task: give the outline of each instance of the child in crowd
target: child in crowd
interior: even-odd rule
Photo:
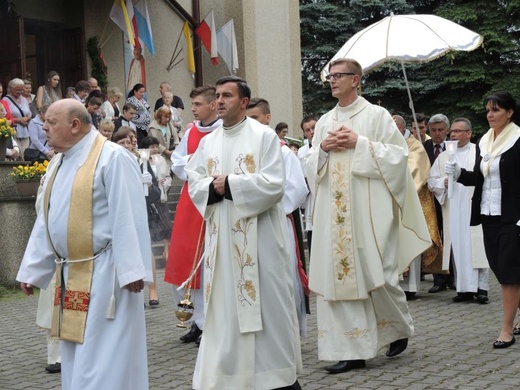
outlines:
[[[115,126],[113,121],[109,119],[104,119],[100,122],[99,127],[99,132],[109,140],[111,141]]]

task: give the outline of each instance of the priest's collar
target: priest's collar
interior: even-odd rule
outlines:
[[[198,121],[198,123],[199,123],[201,127],[210,127],[214,125],[219,119],[220,118],[216,118],[216,119],[212,121],[207,124],[203,124],[202,121]]]
[[[339,102],[337,105],[337,107],[340,109],[347,109],[353,107],[358,101],[359,103],[359,96],[356,96],[355,100],[351,102],[351,103],[345,106],[340,106]]]
[[[242,120],[235,124],[231,126],[227,127],[223,125],[224,130],[229,131],[227,130],[232,130],[238,127],[246,121],[247,117],[248,116],[244,116],[244,118]]]

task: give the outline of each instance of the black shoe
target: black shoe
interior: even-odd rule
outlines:
[[[477,302],[481,304],[485,304],[489,303],[488,292],[485,290],[478,289],[476,296],[476,298]]]
[[[416,292],[411,292],[405,291],[406,299],[408,301],[415,300],[416,298]]]
[[[507,348],[514,344],[516,340],[515,341],[515,337],[513,337],[510,341],[506,341],[496,340],[493,344],[493,348],[498,349],[502,349]]]
[[[366,367],[366,361],[364,360],[347,360],[345,361],[340,361],[334,365],[325,368],[329,373],[334,374],[342,373],[347,372],[353,369],[364,368]]]
[[[199,337],[202,333],[202,332],[195,323],[193,323],[189,332],[179,338],[182,341],[186,343],[191,342],[196,342]]]
[[[149,304],[150,308],[156,308],[159,304],[159,300],[149,300]]]
[[[405,339],[400,339],[391,343],[386,353],[387,358],[388,357],[392,357],[396,356],[400,354],[407,348],[408,342],[408,338],[403,338]]]
[[[453,302],[457,303],[462,302],[468,301],[472,301],[474,297],[474,293],[468,292],[464,292],[462,293],[457,293],[457,296],[456,296],[452,298]]]
[[[302,389],[301,386],[297,380],[293,385],[275,389],[273,390],[300,390]]]
[[[513,334],[516,335],[520,335],[520,328],[519,324],[518,324],[514,326],[513,330]]]
[[[438,285],[434,285],[427,291],[430,293],[437,293],[443,291],[445,291],[447,289],[446,285],[442,286]]]
[[[61,371],[61,363],[57,362],[57,363],[49,365],[46,367],[45,368],[46,371],[50,373],[60,373]]]

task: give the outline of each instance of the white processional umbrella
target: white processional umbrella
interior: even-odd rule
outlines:
[[[416,122],[415,112],[405,68],[403,63],[423,63],[431,61],[451,51],[471,51],[479,47],[483,41],[482,36],[449,20],[433,15],[391,15],[369,26],[352,36],[325,66],[320,74],[323,82],[328,72],[329,62],[342,58],[352,58],[360,63],[365,74],[378,67],[387,61],[395,61],[401,63],[413,117]]]

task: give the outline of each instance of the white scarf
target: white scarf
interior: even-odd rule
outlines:
[[[510,122],[495,139],[495,132],[493,128],[489,129],[487,133],[482,137],[479,144],[480,150],[480,154],[483,160],[482,165],[482,171],[484,178],[488,175],[490,166],[494,160],[512,147],[516,142],[520,136],[520,128],[512,122]]]

